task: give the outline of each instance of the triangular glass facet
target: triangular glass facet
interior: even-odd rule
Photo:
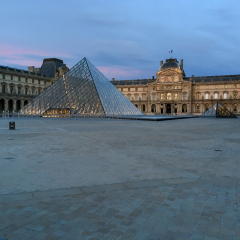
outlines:
[[[203,117],[221,117],[236,118],[236,116],[225,107],[223,106],[218,102],[217,102],[206,111],[200,116]]]
[[[94,65],[85,58],[82,59],[82,60],[69,70],[69,72],[62,76],[27,105],[20,110],[20,114],[33,115],[71,114],[92,114],[109,116],[132,115],[143,115],[143,113],[130,102]]]

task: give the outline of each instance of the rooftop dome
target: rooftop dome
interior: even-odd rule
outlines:
[[[178,63],[177,59],[173,59],[169,58],[171,59],[166,59],[165,63],[164,63],[160,66],[159,71],[162,71],[168,69],[168,68],[181,70],[180,65]]]

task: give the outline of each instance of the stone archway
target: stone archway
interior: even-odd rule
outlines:
[[[171,104],[167,104],[166,107],[166,113],[169,114],[171,113]]]
[[[17,100],[16,105],[16,111],[19,111],[21,108],[21,100]]]
[[[184,104],[182,106],[182,111],[183,113],[187,113],[187,106],[188,105]]]
[[[5,101],[6,100],[2,99],[0,101],[0,113],[4,111],[5,109],[4,110],[5,105]]]
[[[151,112],[154,113],[156,112],[156,105],[154,104],[152,104],[151,108]]]
[[[13,100],[11,98],[8,102],[8,108],[9,112],[12,112],[13,110]]]

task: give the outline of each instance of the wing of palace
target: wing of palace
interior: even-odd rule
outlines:
[[[165,114],[179,115],[200,114],[204,112],[215,103],[219,102],[229,110],[236,114],[240,114],[240,75],[209,76],[197,77],[186,77],[183,68],[183,59],[180,65],[176,59],[166,59],[165,63],[161,61],[159,70],[156,75],[157,76],[150,79],[126,80],[121,80],[117,81],[113,79],[112,82],[130,101],[144,113],[150,115],[167,115]]]

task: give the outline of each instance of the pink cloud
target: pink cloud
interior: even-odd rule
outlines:
[[[5,44],[1,44],[0,47],[0,55],[4,60],[5,58],[5,63],[14,64],[16,64],[28,66],[33,66],[40,67],[42,63],[43,58],[48,58],[58,56],[71,58],[72,56],[71,55],[60,52],[59,53],[48,51],[41,51],[37,49],[33,49],[20,46],[11,45]],[[35,55],[35,56],[40,58],[41,60],[41,61],[35,60],[27,57],[26,55]]]
[[[97,67],[99,71],[103,73],[104,75],[114,77],[114,78],[117,77],[129,77],[140,74],[141,73],[143,72],[141,70],[131,69],[123,69],[119,67],[105,67],[99,66]]]

